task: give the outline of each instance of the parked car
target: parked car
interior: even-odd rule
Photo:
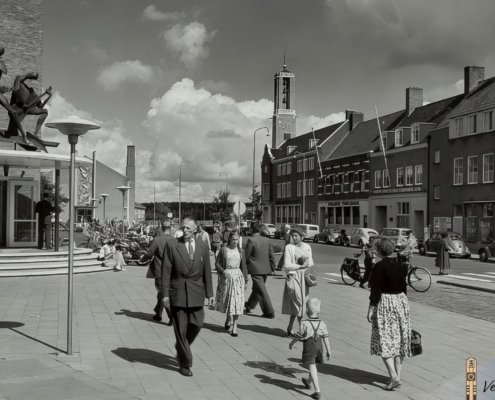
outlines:
[[[262,229],[266,229],[269,231],[270,235],[270,237],[274,237],[275,236],[276,228],[274,224],[272,224],[264,223],[260,225],[260,232]]]
[[[396,244],[396,248],[400,247],[401,243],[407,239],[408,235],[412,230],[407,228],[385,228],[380,232],[380,236],[383,237],[387,238],[391,240]]]
[[[454,232],[447,232],[450,240],[450,245],[448,251],[450,257],[469,258],[471,254],[470,250],[466,244],[462,236]],[[418,244],[418,250],[421,255],[426,255],[426,253],[437,253],[440,248],[442,244],[443,239],[440,232],[436,232],[431,235],[430,239],[427,240]]]
[[[328,227],[325,227],[319,234],[315,235],[313,239],[315,243],[323,242],[327,244],[335,244],[335,241],[339,233],[336,229]]]
[[[495,241],[492,241],[491,243],[479,249],[478,253],[480,258],[480,261],[485,262],[489,260],[487,259],[494,258],[495,258]]]
[[[297,224],[296,226],[302,230],[303,232],[303,240],[313,240],[315,235],[319,235],[319,227],[318,225],[308,224]]]
[[[379,234],[376,230],[368,228],[355,228],[352,232],[350,236],[350,244],[352,245],[356,245],[360,247],[364,246],[364,245],[369,243],[369,240],[370,236],[375,236]]]

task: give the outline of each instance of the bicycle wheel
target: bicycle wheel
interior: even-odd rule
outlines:
[[[344,284],[352,286],[358,281],[350,277],[344,269],[345,268],[341,268],[341,276],[344,283]]]
[[[430,288],[431,284],[431,274],[426,268],[422,267],[412,267],[408,274],[408,285],[418,292],[426,292]]]

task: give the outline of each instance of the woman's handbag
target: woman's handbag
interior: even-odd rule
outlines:
[[[411,352],[412,356],[414,356],[422,354],[422,340],[421,335],[418,331],[414,330],[411,330]]]
[[[306,273],[304,279],[305,277],[305,282],[307,287],[312,287],[317,285],[317,283],[316,276],[312,274]]]

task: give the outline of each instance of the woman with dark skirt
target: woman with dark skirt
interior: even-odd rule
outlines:
[[[372,325],[371,344],[371,354],[381,356],[389,374],[390,380],[384,389],[393,390],[401,385],[401,371],[404,358],[411,355],[410,344],[411,338],[410,310],[407,295],[407,285],[406,281],[407,271],[407,266],[391,256],[395,249],[395,244],[388,239],[384,238],[375,241],[377,255],[382,259],[375,264],[370,280],[371,286],[370,301],[367,318]]]

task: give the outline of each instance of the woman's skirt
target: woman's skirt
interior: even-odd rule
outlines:
[[[407,296],[403,293],[398,294],[382,294],[381,299],[376,309],[372,325],[371,344],[371,355],[376,355],[386,358],[398,356],[408,357],[411,355],[410,346],[411,327],[410,324],[410,311]]]
[[[304,317],[305,309],[305,305],[308,295],[308,290],[305,284],[303,274],[294,275],[289,273],[286,278],[283,295],[281,313],[287,315],[295,315],[299,317]]]
[[[225,288],[222,301],[222,307],[221,311],[230,315],[239,315],[243,314],[245,299],[244,290],[245,280],[242,271],[238,268],[234,269],[227,269],[224,271],[225,277]]]

